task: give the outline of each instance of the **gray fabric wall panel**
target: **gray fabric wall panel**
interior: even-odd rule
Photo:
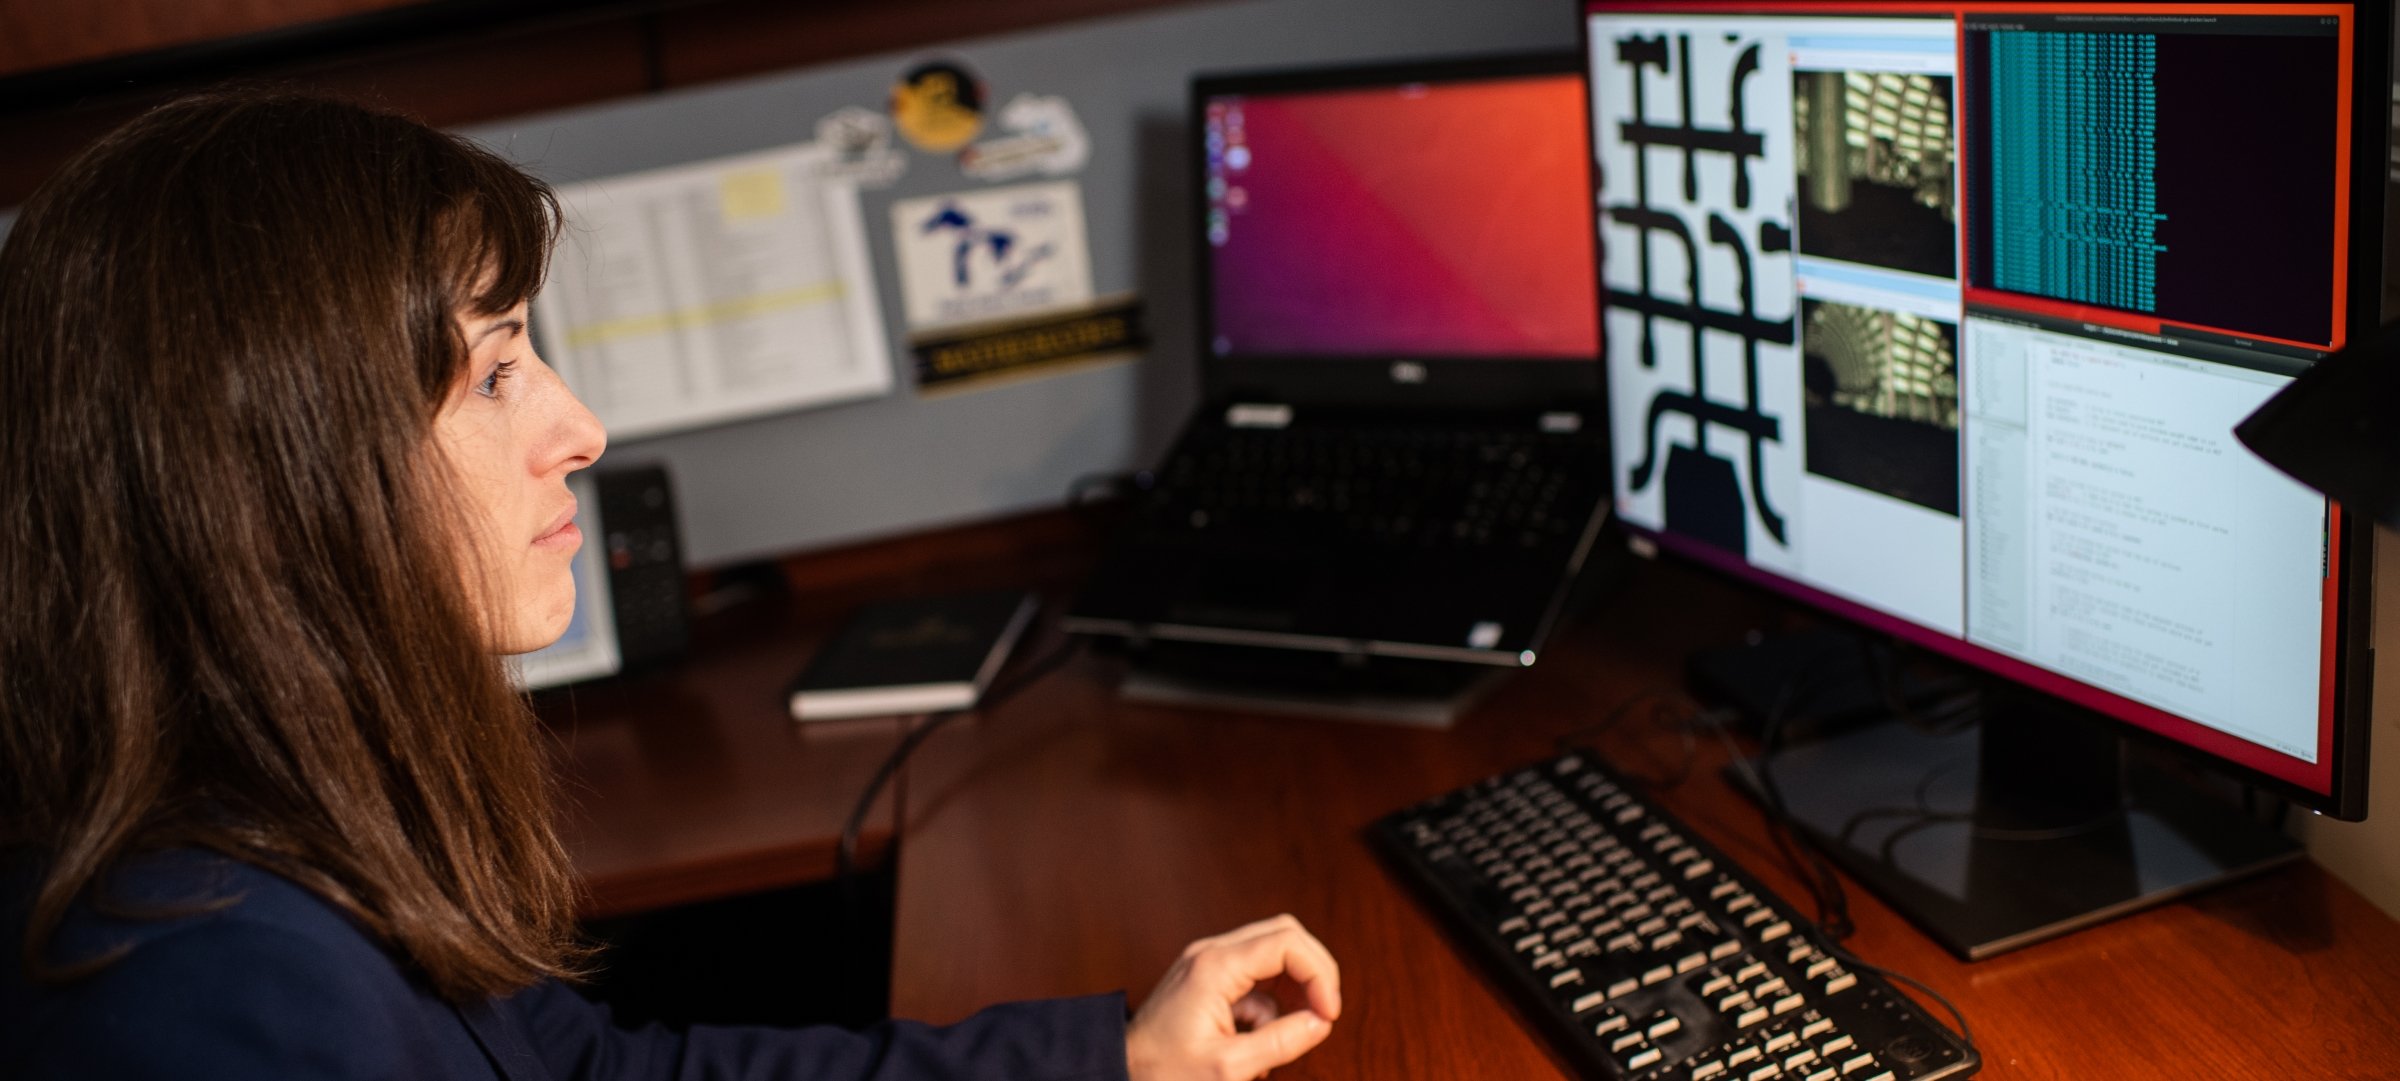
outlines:
[[[1063,95],[1073,103],[1094,144],[1082,181],[1097,292],[1136,291],[1146,303],[1154,345],[1140,361],[919,399],[909,378],[887,213],[892,199],[976,188],[947,157],[915,153],[901,181],[863,199],[869,241],[901,388],[891,396],[617,444],[609,457],[667,461],[677,482],[689,557],[706,567],[1058,504],[1074,477],[1150,464],[1162,451],[1195,398],[1184,118],[1186,81],[1196,71],[1573,46],[1576,8],[1564,0],[1251,0],[1110,18],[1014,35],[968,41],[470,129],[553,182],[576,182],[809,139],[816,119],[847,104],[882,109],[891,83],[909,61],[933,55],[960,57],[984,79],[993,107],[1025,92]]]

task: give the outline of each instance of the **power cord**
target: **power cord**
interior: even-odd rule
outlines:
[[[1744,772],[1759,792],[1773,842],[1786,861],[1803,880],[1818,910],[1817,927],[1826,940],[1827,951],[1842,963],[1874,973],[1917,990],[1939,1004],[1955,1021],[1957,1034],[1971,1055],[1981,1056],[1965,1012],[1922,980],[1861,959],[1842,944],[1857,931],[1849,912],[1846,891],[1828,860],[1799,833],[1797,823],[1772,775],[1772,758],[1779,750],[1790,704],[1807,674],[1801,676],[1787,682],[1770,709],[1762,727],[1760,752],[1755,760],[1746,759],[1722,723],[1709,726],[1727,751],[1733,765]]]
[[[928,714],[888,754],[859,797],[845,823],[838,843],[836,877],[845,898],[853,896],[857,842],[877,797],[921,744],[953,719],[966,714],[993,709],[1069,661],[1085,642],[1082,636],[1066,635],[1058,645],[1006,678],[995,680],[975,705],[964,709]]]
[[[1598,740],[1625,725],[1638,714],[1644,716],[1651,728],[1674,734],[1681,742],[1681,757],[1671,765],[1659,761],[1643,743],[1631,745],[1657,769],[1647,775],[1626,768],[1621,755],[1611,754],[1612,763],[1626,776],[1650,788],[1659,790],[1675,788],[1688,780],[1696,766],[1698,753],[1697,724],[1708,712],[1686,694],[1674,689],[1654,689],[1626,698],[1596,722],[1568,730],[1556,737],[1556,752],[1565,754],[1587,744],[1597,747]]]
[[[991,709],[1070,660],[1085,639],[1069,634],[1049,653],[1020,670],[1014,677],[995,681],[974,706],[961,710],[925,715],[885,759],[862,792],[845,823],[838,843],[836,879],[845,898],[853,896],[857,843],[866,818],[880,793],[920,745],[950,720],[965,713]],[[1121,497],[1144,486],[1148,472],[1089,472],[1071,479],[1062,500],[1069,509],[1080,510]]]

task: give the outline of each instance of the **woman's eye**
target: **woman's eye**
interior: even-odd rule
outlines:
[[[516,360],[499,363],[476,387],[476,392],[486,397],[498,397],[501,386],[513,372],[516,367]]]

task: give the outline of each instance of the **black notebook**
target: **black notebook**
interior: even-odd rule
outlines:
[[[1037,597],[1022,590],[897,600],[860,608],[817,654],[788,690],[789,711],[797,721],[914,714],[971,708],[976,702],[1037,610]]]

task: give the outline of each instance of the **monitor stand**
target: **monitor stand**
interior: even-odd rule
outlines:
[[[2116,722],[2037,692],[1991,683],[1979,724],[1960,730],[1929,733],[1890,719],[1778,749],[1767,759],[1767,775],[1803,833],[1884,900],[1960,958],[1979,960],[2297,860],[2300,845],[2142,754],[2128,754]],[[1738,786],[1761,798],[1757,758],[1726,767]]]
[[[1780,717],[1785,730],[1794,735],[1835,730],[1849,723],[1888,715],[1896,698],[1906,708],[1927,708],[1971,688],[1974,679],[1956,666],[1911,665],[1894,639],[1840,626],[1826,625],[1752,635],[1739,644],[1697,651],[1688,658],[1685,672],[1695,691],[1706,701],[1731,706],[1750,734],[1756,735],[1769,715]]]
[[[1132,662],[1119,691],[1128,700],[1250,712],[1293,714],[1433,728],[1448,728],[1514,669],[1450,662],[1200,643],[1155,641],[1130,653]]]

